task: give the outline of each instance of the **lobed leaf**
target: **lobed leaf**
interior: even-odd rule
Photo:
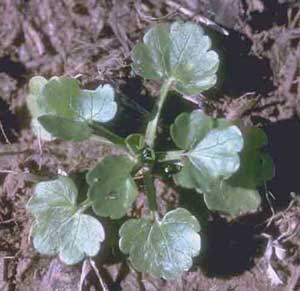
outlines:
[[[162,80],[170,79],[174,81],[176,90],[181,93],[189,95],[194,95],[209,89],[215,85],[217,79],[216,74],[219,64],[219,58],[216,52],[210,50],[211,46],[211,42],[209,37],[205,35],[203,29],[195,23],[177,21],[170,25],[166,24],[158,24],[153,27],[144,35],[143,42],[136,45],[132,55],[133,63],[132,67],[136,73],[147,79]]]
[[[92,130],[87,125],[93,121],[100,122],[108,122],[114,117],[117,111],[117,105],[115,101],[115,94],[113,88],[109,85],[100,86],[95,90],[81,90],[76,79],[64,76],[62,77],[53,77],[48,81],[42,77],[35,77],[30,80],[30,93],[28,97],[28,105],[34,119],[34,124],[38,124],[42,123],[43,132],[48,132],[52,136],[59,138],[70,140],[80,140],[87,139],[92,134]]]
[[[204,194],[204,199],[208,209],[228,214],[233,217],[243,215],[247,213],[255,212],[259,207],[261,203],[261,198],[259,193],[256,189],[241,187],[243,186],[232,186],[230,181],[222,181],[224,182],[218,183],[208,192]]]
[[[231,126],[222,130],[217,129],[211,130],[200,142],[196,144],[194,148],[187,153],[188,158],[198,171],[204,173],[204,175],[214,178],[221,177],[225,179],[229,178],[234,173],[239,169],[240,162],[238,153],[243,149],[243,137],[237,126]]]
[[[124,223],[119,231],[120,237],[119,245],[122,252],[129,255],[129,258],[134,267],[141,272],[146,272],[156,277],[161,277],[165,279],[171,279],[180,276],[183,272],[188,270],[192,265],[192,258],[199,254],[201,246],[201,239],[199,234],[200,226],[196,218],[183,208],[178,208],[167,213],[161,221],[152,221],[146,218],[138,219],[132,219]]]
[[[180,172],[173,176],[175,183],[185,188],[194,189],[203,194],[207,206],[210,210],[219,211],[234,216],[240,215],[257,210],[260,204],[261,200],[259,193],[256,188],[262,185],[266,181],[272,178],[274,174],[274,170],[272,159],[268,154],[261,151],[261,148],[267,144],[267,137],[261,129],[252,127],[246,127],[239,125],[240,129],[235,125],[237,122],[220,119],[213,121],[215,129],[209,129],[209,123],[198,110],[188,114],[184,113],[177,118],[171,128],[171,135],[177,146],[186,150],[182,157],[183,166]],[[199,133],[200,138],[196,139]],[[191,120],[196,120],[196,122],[191,122]],[[205,136],[202,132],[206,132]]]
[[[99,252],[101,244],[105,237],[104,230],[100,222],[90,215],[82,214],[78,208],[76,203],[78,192],[76,187],[72,180],[68,177],[61,177],[52,181],[38,183],[35,189],[35,193],[28,203],[26,208],[35,216],[36,222],[32,230],[34,247],[42,254],[51,255],[59,254],[60,259],[65,263],[70,265],[78,263],[87,256],[91,257],[96,255]]]
[[[247,213],[256,211],[259,207],[261,203],[261,198],[257,189],[256,188],[262,185],[273,177],[274,173],[274,169],[273,162],[269,154],[260,151],[261,147],[267,144],[267,137],[261,129],[252,127],[245,127],[241,129],[243,130],[245,144],[241,156],[241,165],[238,171],[231,177],[228,180],[216,183],[212,189],[204,194],[204,198],[207,205],[210,210],[226,213],[233,217]]]
[[[135,163],[126,156],[107,156],[93,169],[87,174],[87,181],[90,186],[88,193],[88,197],[93,204],[92,206],[95,213],[101,216],[110,217],[113,219],[117,219],[123,217],[131,206],[138,194],[138,189],[133,179],[130,174],[135,164]]]

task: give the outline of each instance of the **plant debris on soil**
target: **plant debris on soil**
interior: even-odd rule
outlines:
[[[146,118],[153,102],[150,97],[157,93],[157,84],[151,82],[146,88],[140,79],[132,74],[130,66],[130,54],[133,46],[141,37],[146,29],[154,23],[181,19],[194,21],[203,27],[212,38],[214,48],[222,57],[217,87],[202,96],[193,96],[194,107],[203,107],[215,116],[240,117],[247,123],[262,126],[268,135],[269,143],[267,149],[272,155],[276,168],[276,177],[261,191],[264,202],[259,213],[234,221],[206,212],[203,208],[201,196],[185,191],[179,198],[178,189],[172,189],[163,181],[157,180],[159,208],[163,212],[181,203],[200,219],[204,216],[209,218],[208,224],[203,227],[204,247],[202,254],[195,262],[193,268],[177,281],[166,281],[135,272],[116,249],[116,233],[111,234],[100,258],[96,260],[97,268],[108,290],[189,290],[210,291],[240,290],[245,291],[266,290],[300,290],[300,267],[299,252],[300,214],[299,193],[300,140],[296,138],[300,132],[300,4],[298,0],[141,0],[106,1],[102,0],[33,0],[29,1],[1,0],[0,5],[0,227],[0,290],[6,291],[58,290],[78,290],[81,274],[81,266],[67,267],[55,258],[42,257],[33,250],[29,237],[32,218],[26,213],[25,206],[32,193],[32,188],[37,178],[49,179],[57,174],[58,170],[70,173],[83,173],[107,153],[114,153],[114,149],[93,140],[83,143],[57,141],[41,144],[30,130],[30,117],[25,103],[28,81],[34,75],[51,76],[64,74],[78,77],[84,86],[92,88],[101,83],[110,83],[119,90],[121,110],[128,125],[128,132],[137,130],[136,125]],[[86,269],[83,290],[102,290],[96,275],[91,267]],[[135,204],[131,215],[136,216],[144,212],[147,206],[142,193]],[[112,227],[108,221],[104,221],[105,227]],[[120,131],[116,121],[115,129]]]

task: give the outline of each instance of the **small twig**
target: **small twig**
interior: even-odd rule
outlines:
[[[9,224],[16,221],[14,218],[10,218],[12,219],[8,219],[6,220],[0,221],[0,225]]]
[[[79,287],[79,291],[83,291],[83,287],[85,279],[90,271],[90,265],[88,259],[87,259],[83,261],[82,269],[80,278]]]
[[[93,261],[90,257],[89,260],[91,266],[95,272],[101,286],[103,291],[109,291],[104,282],[102,278],[101,277],[100,273],[94,261],[94,259]]]
[[[254,96],[254,92],[250,92],[246,93],[237,99],[232,103],[231,108],[228,109],[228,112],[226,116],[226,119],[232,120],[241,118],[246,112],[250,110],[257,104],[258,100],[258,98],[254,98],[250,99],[249,96],[252,97]]]
[[[5,141],[7,144],[11,144],[11,143],[8,138],[6,134],[2,123],[0,119],[0,129],[3,136],[5,140]]]
[[[17,176],[23,176],[23,178],[25,181],[32,182],[36,183],[37,182],[45,181],[51,179],[51,177],[44,177],[33,174],[29,172],[24,172],[11,170],[7,170],[3,169],[5,170],[0,170],[0,174],[13,174]]]
[[[194,20],[212,28],[226,36],[230,35],[229,34],[229,32],[225,29],[209,19],[199,14],[195,15],[195,13],[188,9],[175,2],[172,0],[166,0],[166,4],[170,7],[176,9],[176,11],[180,11],[183,14],[194,19]]]
[[[26,40],[30,41],[35,47],[37,51],[40,56],[44,54],[45,52],[45,47],[39,34],[36,29],[35,29],[31,23],[25,20],[24,22],[23,20],[23,29],[24,35]]]
[[[286,289],[286,291],[294,291],[296,290],[296,286],[300,277],[300,266],[296,266],[298,267],[294,267],[292,271],[291,278],[291,279]]]
[[[272,217],[275,216],[276,213],[275,212],[274,208],[270,199],[270,196],[273,200],[277,200],[276,199],[272,192],[267,190],[267,186],[265,182],[264,184],[265,192],[265,196],[269,207],[272,213]],[[267,226],[269,226],[270,225],[272,221],[269,222]]]
[[[288,20],[289,26],[290,28],[294,28],[297,27],[297,24],[300,19],[300,10],[298,10],[298,11],[292,20],[292,11],[290,8],[288,11]]]
[[[13,174],[17,175],[24,174],[22,172],[18,172],[13,170],[0,170],[0,173],[5,174]]]
[[[41,139],[41,128],[39,125],[38,130],[38,138],[37,136],[38,140],[39,156],[39,170],[41,170],[42,166],[42,159],[43,151]]]
[[[288,212],[294,205],[296,201],[294,200],[292,200],[287,208],[284,212],[284,213],[282,212],[280,212],[276,214],[274,213],[267,221],[267,227],[269,227],[273,221],[277,219],[281,216],[281,217],[285,217],[285,213]]]

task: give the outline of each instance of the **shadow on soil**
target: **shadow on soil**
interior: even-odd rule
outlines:
[[[251,53],[252,41],[245,35],[232,30],[230,30],[229,36],[224,36],[219,34],[213,33],[210,34],[213,39],[214,49],[220,54],[220,67],[218,75],[218,80],[217,89],[210,90],[208,95],[213,98],[226,95],[232,97],[232,98],[237,97],[249,92],[255,92],[258,94],[266,94],[274,89],[272,78],[272,70],[270,65],[270,61],[266,58],[259,58]]]
[[[5,133],[6,137],[3,134],[3,132],[0,132],[0,143],[7,143],[6,138],[11,142],[16,142],[17,140],[17,132],[19,132],[20,128],[20,122],[18,117],[10,111],[8,104],[2,99],[1,100],[1,95],[0,98],[0,120],[2,124],[4,133]]]
[[[283,120],[276,123],[267,125],[264,129],[269,139],[269,144],[266,150],[271,153],[276,169],[275,177],[268,185],[268,189],[271,191],[275,198],[273,202],[275,209],[281,210],[287,206],[291,198],[290,195],[291,192],[300,193],[300,176],[299,172],[300,160],[300,140],[299,136],[300,130],[300,118],[293,118],[295,119]]]
[[[25,66],[21,63],[13,61],[10,57],[6,56],[1,58],[0,59],[0,72],[2,72],[6,73],[10,76],[18,80],[23,80],[26,73],[26,71]]]
[[[286,24],[288,21],[287,13],[288,9],[291,6],[287,3],[278,3],[278,1],[275,1],[263,0],[260,2],[263,2],[264,8],[263,12],[256,11],[251,13],[250,13],[248,22],[255,32],[258,32],[272,28],[275,24],[279,26],[282,25]],[[246,8],[245,10],[247,10],[247,4],[245,4]]]

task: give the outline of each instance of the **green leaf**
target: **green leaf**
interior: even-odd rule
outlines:
[[[114,90],[110,85],[99,86],[96,90],[81,90],[76,79],[64,77],[53,77],[48,81],[42,77],[35,77],[31,79],[29,87],[30,91],[28,98],[28,105],[33,117],[33,124],[35,132],[42,132],[44,139],[48,138],[46,133],[62,139],[81,140],[89,138],[92,132],[88,127],[88,123],[95,122],[108,122],[116,115],[117,107]],[[40,122],[43,122],[43,126],[40,126]],[[57,120],[53,120],[56,116]]]
[[[177,147],[182,149],[187,150],[191,149],[198,141],[203,139],[206,134],[212,129],[213,125],[213,119],[204,114],[202,111],[196,110],[191,113],[183,113],[179,115],[176,119],[174,123],[170,128],[171,136]]]
[[[201,111],[193,111],[191,114],[183,113],[176,118],[175,122],[171,127],[171,135],[173,140],[177,146],[188,151],[182,155],[183,167],[181,171],[173,176],[176,184],[188,188],[194,188],[202,192],[209,191],[212,183],[216,180],[223,179],[227,179],[237,171],[240,165],[239,153],[243,147],[243,138],[241,133],[237,126],[221,126],[221,128],[212,129],[216,122],[211,118],[207,116]]]
[[[54,137],[66,140],[70,140],[79,141],[87,139],[92,135],[92,131],[86,122],[76,121],[61,117],[53,115],[44,115],[38,118],[39,122],[47,132],[51,132],[51,135]]]
[[[90,121],[95,121],[103,123],[107,122],[113,119],[116,114],[117,110],[117,104],[114,99],[115,99],[115,95],[114,88],[107,84],[103,86],[99,86],[96,90],[81,90],[80,98],[73,103],[73,108],[83,120]]]
[[[156,80],[163,79],[168,77],[169,64],[168,63],[168,57],[170,49],[170,44],[169,28],[167,25],[163,25],[159,24],[150,29],[144,36],[143,41],[145,43],[140,43],[136,45],[133,51],[132,57],[133,61],[132,65],[135,72],[143,77],[147,79],[152,79]]]
[[[36,77],[31,78],[29,82],[29,93],[26,97],[27,106],[32,117],[31,125],[32,129],[36,136],[39,136],[42,140],[49,141],[53,139],[52,135],[43,128],[39,122],[37,118],[42,115],[46,113],[47,113],[45,108],[42,107],[44,106],[39,106],[39,102],[38,101],[41,97],[42,90],[46,83],[47,83],[47,79],[43,77],[39,76],[34,76]]]
[[[61,177],[52,181],[38,183],[35,189],[35,194],[30,200],[27,205],[27,209],[35,216],[36,222],[33,228],[33,242],[34,246],[41,254],[52,255],[59,254],[60,259],[67,264],[75,264],[81,261],[87,256],[91,257],[96,255],[99,252],[101,243],[105,238],[104,230],[100,222],[92,216],[84,214],[77,206],[76,202],[78,194],[77,188],[71,179],[67,177]]]
[[[257,210],[261,203],[261,198],[257,190],[253,189],[243,188],[245,187],[232,186],[229,181],[224,181],[218,184],[209,192],[204,194],[204,199],[207,206],[210,210],[222,212],[230,215],[234,217],[242,215],[253,212]]]
[[[238,153],[243,149],[243,137],[237,126],[231,126],[222,130],[216,129],[212,130],[191,150],[187,154],[188,158],[198,171],[204,173],[204,174],[213,178],[223,177],[225,179],[229,177],[239,169],[240,162]]]
[[[91,121],[106,122],[110,120],[115,116],[117,109],[117,105],[114,100],[115,96],[114,89],[109,85],[100,86],[95,90],[80,90],[77,80],[67,77],[53,77],[44,87],[42,93],[43,97],[41,101],[47,108],[47,112],[62,117],[72,119],[76,121]]]
[[[31,122],[31,126],[32,130],[36,136],[40,138],[42,140],[46,141],[50,141],[54,139],[55,137],[48,131],[43,127],[39,120],[39,118],[33,118]]]
[[[256,189],[256,187],[262,186],[265,182],[273,178],[274,174],[274,167],[272,159],[269,154],[261,151],[261,147],[265,146],[267,143],[267,138],[265,134],[261,129],[253,127],[244,127],[242,129],[244,137],[245,145],[243,150],[241,153],[241,165],[239,170],[231,179],[231,184],[239,186],[241,185],[245,188],[252,189]]]
[[[210,190],[214,180],[213,178],[209,176],[208,172],[203,171],[199,171],[189,160],[186,160],[180,172],[174,175],[173,177],[175,184],[176,184],[182,187],[190,189],[196,189],[197,191],[202,193]]]
[[[129,255],[129,258],[134,267],[141,272],[146,272],[156,277],[161,277],[165,279],[172,279],[180,276],[183,272],[188,270],[192,265],[192,258],[199,254],[201,246],[201,241],[199,233],[200,226],[196,218],[183,208],[178,209],[168,212],[161,221],[154,222],[150,219],[145,218],[139,219],[132,219],[124,223],[119,231],[120,237],[119,245],[122,252]]]
[[[92,206],[95,213],[100,216],[106,217],[110,217],[113,219],[117,219],[123,217],[132,205],[138,194],[138,189],[133,179],[130,174],[135,164],[135,163],[126,156],[107,156],[93,169],[87,174],[87,181],[90,186],[88,193],[89,200],[94,204]]]
[[[209,131],[205,137],[199,140],[195,146],[188,152],[188,159],[183,159],[183,167],[180,172],[173,176],[175,183],[185,188],[194,189],[198,192],[204,194],[204,199],[209,209],[213,211],[218,211],[229,215],[233,217],[255,211],[259,208],[261,201],[260,195],[256,188],[262,185],[273,177],[274,173],[274,169],[272,160],[269,154],[262,152],[260,148],[267,144],[267,137],[261,129],[253,127],[245,127],[236,122],[220,119],[213,121],[217,128]],[[172,134],[173,140],[183,148],[183,142],[191,140],[183,137],[187,136],[187,132],[193,132],[188,126],[189,116],[185,114],[180,116],[172,127],[177,130],[176,134]],[[191,157],[189,153],[195,150],[200,159],[193,161],[194,157]],[[193,126],[200,131],[201,125],[195,123]],[[235,135],[236,123],[241,128]],[[184,145],[186,150],[192,142],[191,142]],[[226,158],[222,158],[223,153],[225,153]],[[202,127],[206,124],[202,122]],[[220,164],[225,163],[224,167]],[[217,148],[214,144],[218,144]]]
[[[132,134],[128,136],[125,141],[127,147],[131,152],[135,154],[139,154],[142,149],[143,149],[144,145],[144,136],[140,134]]]
[[[29,93],[26,98],[27,106],[29,110],[32,117],[35,118],[39,116],[43,113],[45,113],[45,110],[38,105],[38,99],[40,98],[41,94],[43,88],[47,82],[47,81],[48,80],[43,77],[39,76],[34,76],[36,77],[31,78],[29,82]]]
[[[70,119],[78,117],[78,115],[73,108],[79,101],[80,91],[79,85],[77,80],[66,76],[58,77],[55,76],[50,79],[43,88],[41,96],[39,103],[40,107],[45,107],[47,113]]]
[[[261,147],[267,144],[267,138],[265,134],[261,129],[253,127],[243,127],[242,129],[244,137],[244,147],[241,153],[241,164],[239,170],[231,177],[227,181],[218,182],[208,191],[204,195],[205,202],[210,210],[223,212],[232,216],[233,217],[253,212],[258,209],[261,203],[261,198],[259,193],[256,188],[272,178],[274,174],[274,169],[271,157],[266,153],[260,151]]]
[[[197,94],[214,86],[217,79],[216,74],[219,63],[219,58],[215,51],[210,50],[211,46],[211,42],[208,36],[204,35],[203,29],[195,23],[177,21],[170,25],[164,24],[158,24],[151,28],[145,35],[142,43],[135,46],[132,57],[133,61],[133,68],[136,73],[147,79],[162,80],[170,79],[175,81],[175,89],[181,93],[190,95]]]

